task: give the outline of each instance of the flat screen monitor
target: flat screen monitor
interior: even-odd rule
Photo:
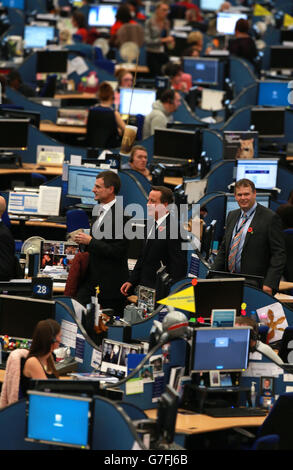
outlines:
[[[59,73],[67,73],[67,65],[68,51],[60,50],[46,50],[42,51],[37,51],[37,60],[36,73],[46,73],[50,74]]]
[[[23,279],[24,280],[6,281],[0,281],[0,294],[11,295],[22,296],[27,297],[31,297],[33,293],[33,287],[32,282],[31,280]]]
[[[250,124],[258,133],[260,138],[280,138],[284,137],[285,133],[285,108],[279,107],[266,108],[266,107],[256,107],[251,109],[251,120]]]
[[[199,0],[199,7],[201,11],[206,11],[211,12],[219,10],[221,5],[223,4],[222,0]]]
[[[66,277],[70,269],[72,263],[75,256],[79,251],[79,246],[74,242],[65,241],[49,240],[42,240],[40,244],[39,268],[39,272],[45,275],[50,275],[50,271],[54,271],[56,274],[56,268],[60,269],[60,276],[63,270]]]
[[[290,105],[288,99],[290,91],[288,82],[284,81],[260,81],[258,87],[258,97],[257,104],[261,106],[272,106],[285,107]]]
[[[243,178],[246,178],[252,181],[257,189],[270,190],[276,187],[277,180],[278,166],[278,159],[254,159],[250,160],[237,160],[236,178],[236,182],[237,181]]]
[[[194,285],[195,313],[196,317],[202,317],[210,320],[211,314],[213,309],[236,309],[237,315],[241,315],[241,305],[243,301],[244,278],[238,278],[229,279],[225,278],[220,278],[218,279],[199,279],[195,287]]]
[[[230,211],[234,210],[239,209],[239,206],[235,199],[235,198],[234,194],[226,194],[225,216],[225,221]],[[262,205],[265,207],[269,208],[270,200],[270,194],[268,193],[257,193],[256,196],[256,201],[257,203]]]
[[[127,88],[120,88],[120,99],[119,110],[120,114],[125,115],[130,115],[135,116],[139,114],[145,116],[149,114],[152,110],[152,106],[156,99],[156,90],[133,88],[135,89]]]
[[[247,15],[243,13],[220,12],[219,12],[217,15],[216,24],[216,30],[218,34],[231,35],[235,34],[235,26],[237,22],[239,19],[243,19],[247,20]]]
[[[96,5],[90,6],[88,16],[88,25],[92,27],[111,27],[115,23],[116,19],[117,9],[118,11],[118,5],[100,4],[102,5]]]
[[[1,107],[0,110],[0,116],[7,117],[7,118],[24,119],[28,119],[30,124],[36,126],[34,127],[39,128],[40,124],[40,114],[39,112],[31,111],[20,110],[16,109]]]
[[[116,341],[109,339],[104,339],[102,345],[102,360],[100,368],[101,372],[105,372],[107,375],[114,376],[120,379],[124,378],[127,374],[127,358],[128,354],[137,354],[141,352],[141,346],[136,344],[129,344]]]
[[[51,300],[46,300],[34,298],[23,297],[15,295],[6,295],[2,294],[0,297],[0,335],[7,335],[14,338],[18,338],[31,339],[35,328],[38,322],[50,318],[55,319],[55,302]]]
[[[9,214],[32,215],[36,215],[38,212],[39,197],[39,193],[35,191],[9,191],[8,205],[7,208]]]
[[[293,46],[283,46],[279,45],[277,46],[271,46],[270,51],[270,67],[268,67],[272,70],[293,70]]]
[[[2,0],[1,2],[3,6],[3,7],[8,8],[13,8],[21,10],[24,10],[25,8],[25,0]]]
[[[221,371],[233,372],[246,370],[248,364],[249,352],[250,334],[251,328],[247,327],[239,327],[227,328],[211,327],[209,328],[196,328],[194,332],[193,352],[192,357],[191,370],[196,372]]]
[[[258,156],[258,132],[254,131],[224,131],[223,136],[223,159],[235,159],[254,158]]]
[[[282,28],[281,31],[281,36],[280,41],[281,43],[288,42],[292,42],[293,44],[293,30],[292,28],[288,29],[286,28]]]
[[[28,139],[29,119],[10,119],[0,118],[0,150],[26,150],[28,143]]]
[[[68,196],[71,197],[83,198],[87,198],[92,201],[93,204],[95,204],[94,195],[92,192],[95,182],[97,175],[104,170],[99,168],[90,167],[82,166],[68,165]]]
[[[90,444],[92,416],[91,411],[92,398],[86,397],[65,395],[32,391],[28,391],[28,406],[26,424],[26,435],[25,440],[29,441],[52,444],[52,445],[74,447],[82,449],[90,449]]]
[[[195,84],[208,85],[218,85],[219,81],[219,59],[208,58],[183,57],[183,66],[184,72],[190,74],[192,78],[192,82]]]
[[[154,160],[157,160],[161,158],[167,158],[181,160],[183,161],[190,160],[194,161],[194,159],[197,153],[197,133],[190,131],[170,129],[155,129],[154,140]]]
[[[55,34],[55,28],[52,26],[37,26],[25,25],[24,30],[24,45],[26,49],[31,49],[42,48],[47,46],[48,41],[53,41]]]

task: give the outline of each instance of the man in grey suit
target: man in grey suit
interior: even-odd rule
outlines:
[[[281,220],[277,214],[271,210],[261,205],[256,202],[256,190],[253,182],[248,179],[242,179],[236,182],[234,192],[236,200],[240,208],[229,213],[227,219],[225,233],[220,248],[213,265],[212,269],[219,271],[226,271],[264,277],[263,290],[271,295],[277,291],[279,284],[286,262],[286,256],[285,245],[282,231]]]

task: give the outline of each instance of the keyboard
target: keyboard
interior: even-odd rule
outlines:
[[[66,217],[62,216],[49,216],[46,218],[46,222],[50,222],[60,224],[66,224]]]
[[[203,413],[213,417],[220,418],[225,417],[229,418],[230,417],[250,417],[265,416],[267,415],[267,411],[263,409],[259,408],[239,407],[230,408],[232,407],[227,407],[225,408],[218,408],[204,409]]]

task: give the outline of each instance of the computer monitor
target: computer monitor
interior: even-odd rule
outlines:
[[[100,4],[102,5],[96,5],[90,6],[88,16],[88,25],[91,27],[110,27],[114,24],[116,20],[116,16],[118,8],[118,5]]]
[[[236,170],[236,181],[241,179],[246,178],[252,181],[257,189],[270,190],[276,188],[277,181],[278,165],[278,159],[269,158],[267,159],[238,160]]]
[[[204,85],[219,85],[219,59],[209,58],[183,57],[183,68],[184,72],[191,75],[193,84]]]
[[[1,2],[3,6],[3,7],[8,8],[13,8],[21,10],[25,10],[26,2],[25,0],[2,0]]]
[[[90,444],[92,420],[92,416],[91,407],[93,402],[92,398],[32,391],[28,391],[28,407],[26,417],[26,441],[44,443],[60,446],[72,447],[82,449],[90,449]]]
[[[92,192],[96,179],[97,175],[105,170],[100,168],[74,165],[68,165],[68,197],[87,198],[94,204],[95,204],[94,194]]]
[[[152,106],[156,99],[156,90],[147,89],[141,88],[143,89],[135,88],[134,89],[128,88],[120,88],[120,99],[119,110],[120,114],[125,115],[130,115],[135,116],[139,114],[145,116],[149,114],[152,110]]]
[[[235,159],[254,158],[258,156],[258,132],[254,131],[224,131],[223,136],[223,159]]]
[[[251,119],[250,123],[253,127],[258,133],[260,138],[280,138],[284,137],[285,133],[285,108],[281,107],[274,107],[270,108],[264,107],[255,107],[251,109]]]
[[[24,297],[15,295],[8,295],[0,294],[0,335],[7,335],[13,338],[31,339],[35,328],[38,322],[50,318],[55,319],[55,301]]]
[[[24,280],[6,281],[0,281],[0,294],[10,295],[14,295],[26,297],[31,297],[33,292],[33,288],[32,281],[29,279],[22,279]]]
[[[194,285],[195,313],[195,318],[202,317],[210,320],[212,309],[236,309],[237,315],[241,315],[241,305],[243,300],[244,278],[236,278],[198,279],[195,287]]]
[[[222,0],[199,0],[199,7],[201,11],[213,12],[219,10],[221,5],[223,4]]]
[[[28,143],[28,133],[29,119],[0,119],[0,150],[26,150]]]
[[[280,34],[281,33],[280,41],[283,45],[284,42],[293,42],[293,30],[291,27],[290,29],[286,28],[281,28]]]
[[[206,277],[208,279],[226,279],[224,278],[231,279],[240,278],[244,279],[244,283],[250,285],[251,285],[260,289],[262,289],[263,285],[264,278],[262,276],[258,276],[244,273],[232,273],[228,271],[219,271],[210,269],[207,274]]]
[[[44,50],[42,51],[37,51],[37,61],[36,72],[39,73],[55,74],[56,73],[67,73],[67,65],[68,51],[62,50]]]
[[[246,370],[248,365],[250,338],[250,334],[251,328],[247,327],[238,327],[228,328],[210,327],[208,328],[196,328],[194,331],[194,337],[192,351],[191,370],[195,372],[206,372],[210,371],[231,372],[240,372]]]
[[[272,106],[285,107],[290,105],[288,99],[290,91],[288,82],[284,81],[260,81],[258,85],[258,94],[257,105],[264,106]]]
[[[235,198],[234,194],[232,194],[228,193],[227,195],[226,193],[225,210],[225,221],[230,211],[234,210],[239,209],[239,206]],[[270,193],[257,193],[256,196],[256,201],[257,203],[262,205],[265,207],[269,208],[270,201],[270,197],[271,197]]]
[[[198,153],[198,136],[197,132],[173,129],[155,129],[154,138],[154,161],[164,158],[176,159],[176,160],[184,162],[189,161],[194,161]]]
[[[157,442],[161,442],[169,444],[174,441],[176,420],[179,401],[179,395],[171,386],[167,385],[165,391],[160,397],[158,403],[158,409],[156,425],[156,438]]]
[[[270,63],[269,68],[272,70],[287,70],[292,71],[293,69],[293,46],[285,46],[277,45],[275,46],[271,46],[270,49]]]
[[[108,375],[114,376],[120,379],[124,378],[127,374],[127,354],[137,354],[141,352],[141,346],[136,344],[129,344],[109,339],[103,339],[102,348],[102,360],[100,368],[101,372],[104,372]]]
[[[37,26],[25,25],[24,30],[24,45],[25,49],[31,49],[42,48],[47,46],[48,41],[54,40],[55,32],[55,28],[52,26]]]
[[[8,118],[23,119],[27,119],[29,120],[29,124],[33,125],[37,128],[39,128],[40,124],[40,113],[35,111],[31,111],[21,110],[10,108],[1,107],[0,110],[0,116],[2,116]]]
[[[230,35],[234,35],[235,31],[235,27],[237,22],[239,19],[243,19],[247,20],[247,14],[241,13],[223,12],[219,12],[218,14],[217,12],[216,26],[216,30],[218,34]]]

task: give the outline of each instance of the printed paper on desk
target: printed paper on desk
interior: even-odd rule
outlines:
[[[91,361],[91,367],[94,369],[98,369],[100,367],[102,360],[102,355],[101,351],[94,349],[93,349]]]
[[[68,77],[71,73],[75,72],[79,75],[81,75],[87,72],[89,69],[86,63],[83,58],[79,57],[75,57],[74,59],[68,61],[68,66],[67,73]]]
[[[267,325],[269,329],[267,337],[268,343],[277,341],[281,339],[283,335],[285,329],[288,325],[285,314],[283,308],[279,302],[267,306],[256,310],[260,323]]]
[[[62,320],[61,325],[61,329],[62,343],[64,346],[68,346],[74,348],[74,350],[76,346],[77,328],[77,324],[70,322],[66,320]]]
[[[59,216],[60,207],[61,191],[61,187],[45,186],[40,185],[39,191],[38,213],[48,215],[55,216],[53,215]]]
[[[264,376],[277,377],[282,374],[283,374],[283,370],[278,366],[275,364],[271,362],[250,362],[248,368],[244,371],[242,372],[242,376],[251,377],[259,377]]]

